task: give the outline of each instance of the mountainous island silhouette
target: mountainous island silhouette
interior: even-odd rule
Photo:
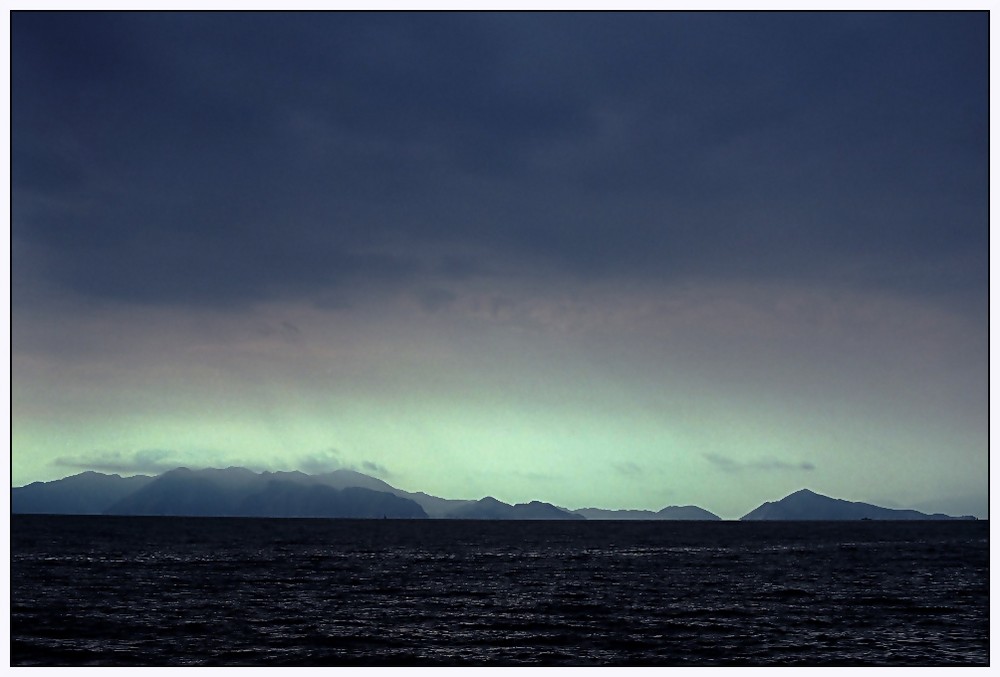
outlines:
[[[311,475],[297,471],[256,473],[245,468],[233,467],[222,469],[174,469],[157,476],[122,476],[89,471],[58,480],[12,488],[11,509],[12,514],[58,514],[306,518],[354,518],[510,520],[656,520],[717,521],[722,518],[698,506],[669,506],[657,511],[588,508],[573,510],[538,501],[511,505],[488,496],[478,500],[445,499],[420,492],[401,491],[380,479],[345,469]],[[956,517],[889,508],[827,497],[804,488],[775,502],[766,502],[742,517],[741,521],[840,520],[932,520],[977,519],[971,516]]]

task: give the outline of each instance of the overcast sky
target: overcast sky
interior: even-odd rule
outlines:
[[[693,503],[731,519],[800,488],[881,505],[986,516],[988,495],[989,29],[987,13],[634,13],[624,14],[272,13],[13,13],[11,32],[12,200],[12,485],[85,471],[152,474],[181,465],[317,471],[350,466],[406,489],[448,497],[547,501],[567,507],[647,508]]]

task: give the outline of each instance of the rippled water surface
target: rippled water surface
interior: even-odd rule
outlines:
[[[16,515],[11,517],[11,660],[14,665],[909,665],[988,664],[988,522],[739,523],[655,522],[533,522],[65,517]]]

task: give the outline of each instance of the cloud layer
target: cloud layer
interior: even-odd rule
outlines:
[[[13,23],[14,301],[29,298],[41,283],[65,292],[132,302],[226,305],[303,296],[318,301],[373,285],[410,285],[425,277],[450,281],[535,268],[591,279],[603,276],[671,280],[701,278],[807,280],[924,292],[983,294],[987,273],[986,24],[977,14],[801,15],[664,13],[651,15],[277,14],[264,21],[252,15],[18,14]],[[449,290],[421,292],[429,310],[448,302]]]
[[[725,472],[730,473],[783,471],[801,471],[810,472],[815,470],[816,466],[810,461],[791,462],[773,458],[761,458],[743,461],[737,460],[724,455],[712,453],[704,453],[703,457],[713,465]]]

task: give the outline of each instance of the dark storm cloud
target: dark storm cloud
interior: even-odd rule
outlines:
[[[369,460],[364,460],[358,463],[345,460],[343,453],[332,447],[322,451],[300,457],[294,468],[309,474],[323,474],[343,469],[350,470],[382,478],[390,477],[394,474],[385,466],[377,462]]]
[[[378,477],[390,477],[392,474],[386,467],[378,463],[371,461],[363,461],[360,466],[361,472]]]
[[[807,278],[909,290],[984,293],[988,267],[987,192],[987,21],[985,14],[420,14],[16,13],[12,21],[12,147],[14,299],[24,299],[43,284],[98,297],[153,303],[230,304],[292,295],[322,300],[350,286],[412,284],[425,274],[462,280],[497,268],[480,254],[455,255],[471,248],[582,276]],[[431,311],[446,300],[418,293]],[[437,259],[417,256],[417,247],[440,252]]]
[[[348,467],[344,460],[341,452],[333,447],[319,452],[311,454],[301,457],[296,465],[296,468],[308,474],[320,474],[330,472]]]

